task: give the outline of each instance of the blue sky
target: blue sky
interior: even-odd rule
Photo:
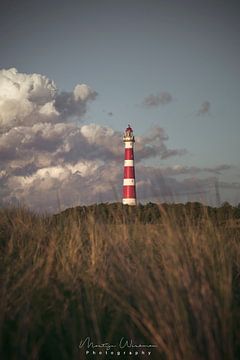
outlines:
[[[240,28],[238,1],[161,0],[99,1],[61,1],[15,1],[3,4],[0,17],[1,45],[0,68],[15,67],[21,73],[36,73],[44,75],[53,80],[61,91],[71,91],[78,82],[87,84],[98,93],[96,99],[88,104],[88,109],[80,120],[86,124],[95,123],[122,132],[128,123],[132,125],[136,135],[143,136],[153,127],[162,127],[170,138],[167,142],[169,148],[187,149],[187,153],[183,156],[160,159],[156,157],[142,161],[153,166],[172,166],[177,164],[207,168],[225,164],[233,166],[218,176],[219,181],[239,183],[240,163],[238,154],[240,127],[239,114],[240,94],[239,67],[240,61],[239,32]],[[168,103],[147,107],[143,104],[145,98],[152,94],[157,96],[162,93],[169,93],[173,99]],[[239,202],[239,189],[225,195],[226,190],[222,189],[224,199]],[[204,103],[208,103],[207,111],[200,111]]]

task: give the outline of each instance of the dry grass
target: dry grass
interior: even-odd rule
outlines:
[[[150,343],[159,346],[152,351],[151,359],[234,359],[240,356],[239,348],[240,292],[239,276],[240,272],[240,237],[237,229],[224,227],[219,228],[205,215],[201,221],[193,223],[187,216],[183,225],[179,226],[174,215],[164,215],[161,224],[143,225],[138,222],[126,225],[116,225],[97,222],[91,212],[85,220],[73,215],[53,221],[47,217],[35,215],[25,209],[18,208],[2,210],[0,214],[0,249],[1,303],[0,322],[0,359],[84,359],[84,352],[77,349],[81,339],[90,336],[95,343],[107,342],[115,344],[123,337],[131,339],[136,343]]]

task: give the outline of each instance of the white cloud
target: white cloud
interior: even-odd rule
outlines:
[[[14,68],[6,70],[0,70],[0,125],[5,126],[21,124],[28,122],[32,122],[34,116],[40,111],[43,106],[55,98],[57,90],[55,84],[46,77],[38,74],[24,74],[20,73]],[[30,115],[33,115],[32,119],[30,120]]]
[[[105,139],[113,136],[114,134],[114,130],[108,127],[104,127],[96,124],[90,124],[88,125],[84,125],[81,127],[81,131],[83,135],[87,138],[90,143],[101,142]]]
[[[85,101],[91,98],[95,100],[96,92],[91,89],[88,85],[84,84],[79,84],[77,85],[76,85],[73,92],[75,101],[80,101],[78,100]]]
[[[13,126],[23,125],[30,126],[35,123],[42,122],[55,122],[66,121],[68,117],[75,116],[80,117],[85,114],[87,102],[96,98],[97,93],[86,84],[77,84],[72,92],[59,92],[54,82],[45,76],[38,74],[28,74],[20,73],[14,68],[0,70],[0,127],[5,128],[10,128]]]
[[[46,103],[39,109],[39,113],[47,116],[51,116],[53,115],[58,116],[61,114],[56,110],[55,106],[54,101],[51,101]]]

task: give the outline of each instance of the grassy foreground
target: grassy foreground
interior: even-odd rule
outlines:
[[[193,216],[188,212],[179,220],[179,215],[160,208],[161,220],[153,223],[143,223],[136,215],[129,224],[125,213],[112,213],[110,218],[116,221],[99,221],[93,210],[82,216],[73,211],[58,217],[38,216],[23,208],[0,210],[0,359],[99,359],[109,358],[192,359],[240,359],[240,229],[227,222],[220,224],[210,218],[208,213],[203,210],[200,217]],[[137,348],[124,348],[126,354],[116,355],[86,355],[86,348],[79,348],[79,342],[89,336],[95,344],[107,343],[118,344],[121,338],[132,340],[134,344],[153,344],[158,346],[151,349],[151,355],[128,355],[131,350],[135,352]]]

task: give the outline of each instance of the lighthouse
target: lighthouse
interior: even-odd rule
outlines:
[[[125,147],[124,171],[123,188],[123,196],[122,203],[126,205],[136,205],[136,195],[135,180],[134,157],[134,145],[135,139],[134,141],[133,131],[130,125],[129,124],[125,131],[123,136],[123,140]]]

